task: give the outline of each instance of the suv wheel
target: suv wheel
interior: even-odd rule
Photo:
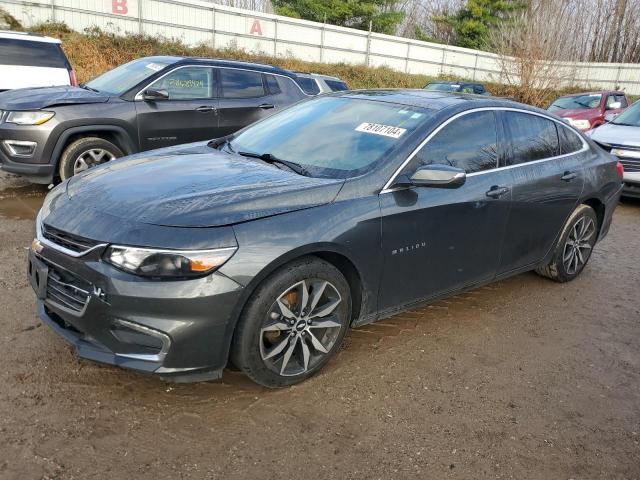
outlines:
[[[59,166],[59,175],[62,180],[65,180],[92,167],[114,159],[118,157],[123,156],[123,152],[114,144],[104,139],[97,137],[84,137],[73,142],[67,146],[62,155]]]
[[[578,276],[587,264],[597,239],[598,231],[598,221],[595,211],[590,206],[580,205],[571,215],[567,221],[558,241],[551,262],[547,265],[537,268],[536,273],[558,282],[569,282]]]
[[[264,280],[249,300],[240,319],[232,346],[231,359],[234,364],[256,382],[267,387],[284,387],[300,382],[316,373],[333,357],[340,346],[350,323],[351,301],[349,286],[343,275],[332,265],[314,257],[306,257],[283,267]]]

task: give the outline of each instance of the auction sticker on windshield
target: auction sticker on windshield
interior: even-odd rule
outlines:
[[[356,127],[354,131],[369,133],[394,138],[396,139],[403,135],[407,130],[402,128],[380,124],[373,123],[369,123],[365,122]]]

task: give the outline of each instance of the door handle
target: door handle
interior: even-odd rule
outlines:
[[[560,179],[566,182],[569,182],[577,177],[577,174],[574,172],[566,171]]]
[[[201,106],[195,109],[195,110],[202,113],[212,112],[213,110],[214,112],[216,111],[216,107],[212,106]]]
[[[506,187],[493,186],[490,190],[486,192],[486,196],[497,199],[506,194],[510,191],[510,189]]]
[[[271,104],[260,104],[258,108],[265,110],[271,109],[275,108],[275,105]]]

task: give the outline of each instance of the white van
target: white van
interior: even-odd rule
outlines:
[[[6,31],[0,31],[0,91],[20,88],[68,85],[77,85],[75,74],[62,49],[60,40],[30,33]]]

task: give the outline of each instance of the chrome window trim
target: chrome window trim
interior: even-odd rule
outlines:
[[[134,101],[143,101],[142,94],[145,90],[158,81],[170,74],[180,69],[190,67],[217,69],[227,69],[247,71],[262,74],[267,74],[281,77],[289,80],[304,94],[308,96],[296,82],[291,78],[285,75],[273,72],[262,72],[262,71],[245,68],[213,65],[208,65],[188,64],[186,65],[181,65],[170,70],[161,76],[149,83],[139,91],[134,97]],[[211,99],[222,99],[225,97],[219,97],[211,97]],[[207,100],[207,98],[203,98],[202,100]],[[254,98],[262,98],[260,97],[251,97]],[[198,100],[197,98],[192,100]]]
[[[409,187],[391,187],[396,178],[421,149],[436,135],[445,127],[456,119],[471,113],[485,111],[510,111],[538,116],[554,122],[570,130],[573,134],[578,136],[582,142],[582,149],[572,152],[551,157],[518,164],[500,167],[467,174],[467,177],[475,176],[492,172],[520,167],[543,162],[555,160],[587,151],[589,146],[585,139],[564,122],[544,114],[514,107],[479,107],[461,112],[449,118],[441,124],[432,132],[414,149],[386,183],[380,193],[381,194],[408,188]]]

